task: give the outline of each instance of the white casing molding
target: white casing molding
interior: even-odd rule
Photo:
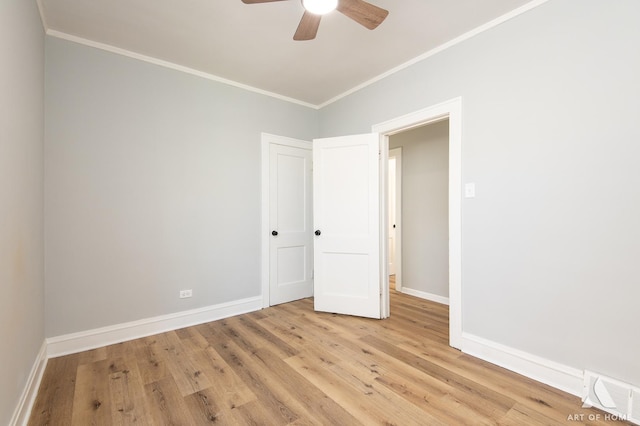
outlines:
[[[48,358],[56,357],[88,350],[177,329],[200,324],[262,309],[262,297],[258,296],[201,308],[124,323],[50,338],[46,339]]]
[[[45,369],[48,361],[47,354],[47,345],[45,340],[43,343],[30,372],[25,387],[9,424],[11,426],[22,426],[28,423],[31,411],[36,398]]]

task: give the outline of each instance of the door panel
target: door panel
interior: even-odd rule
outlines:
[[[299,148],[282,147],[274,144],[273,151],[275,166],[277,187],[275,208],[277,208],[276,223],[279,232],[304,232],[308,226],[305,209],[305,203],[309,194],[306,187],[308,182],[307,170],[308,166],[307,162],[308,152],[298,152]]]
[[[332,296],[345,296],[351,298],[356,297],[366,299],[368,296],[368,276],[369,260],[368,256],[362,254],[334,253],[329,252],[324,254],[323,260],[326,268],[325,279],[324,294]]]
[[[313,286],[312,193],[312,169],[311,164],[312,154],[311,150],[274,144],[270,144],[270,216],[271,233],[275,231],[277,235],[270,235],[270,306],[312,296]]]
[[[278,247],[276,252],[278,274],[277,285],[280,286],[287,285],[294,283],[300,282],[305,280],[306,260],[306,249],[304,245],[299,246],[283,247]]]
[[[395,260],[396,248],[396,158],[389,158],[388,179],[388,227],[389,243],[388,258],[389,262],[388,267],[388,271],[389,275],[394,275],[396,272]]]
[[[369,134],[315,140],[313,149],[314,167],[313,173],[314,187],[314,223],[319,235],[314,236],[314,259],[315,269],[314,298],[316,310],[376,318],[380,318],[381,311],[380,286],[380,249],[379,162],[379,135]]]
[[[323,227],[331,230],[332,236],[347,236],[352,237],[356,235],[366,236],[369,230],[368,167],[368,147],[364,145],[344,147],[339,146],[324,148],[322,161],[331,169],[326,173],[319,175],[319,187],[324,189],[322,199],[325,204],[333,207],[324,209]],[[339,169],[347,173],[338,173]]]

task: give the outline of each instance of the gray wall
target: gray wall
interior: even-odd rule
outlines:
[[[414,129],[391,136],[389,140],[390,148],[402,147],[402,238],[402,287],[448,298],[449,294],[448,255],[448,169],[449,120],[443,121]]]
[[[635,326],[639,323],[640,229],[640,166],[640,78],[640,3],[636,0],[552,0],[520,16],[367,87],[321,110],[321,132],[324,136],[368,132],[374,124],[459,96],[463,98],[463,182],[476,182],[476,199],[463,199],[462,250],[463,331],[573,367],[594,370],[640,386],[640,343]]]
[[[42,165],[43,157],[44,35],[35,1],[3,0],[0,4],[0,97],[0,287],[2,291],[0,298],[0,339],[3,348],[0,352],[0,425],[8,424],[20,397],[44,339],[43,234],[43,202]]]
[[[260,131],[311,140],[317,134],[318,111],[92,48],[48,37],[46,41],[45,223],[46,235],[46,336],[56,336],[260,295],[260,169]],[[178,299],[179,289],[193,289],[192,299]]]

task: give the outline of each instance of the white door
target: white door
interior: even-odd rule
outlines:
[[[402,289],[402,207],[402,147],[388,150],[389,160],[388,193],[389,215],[388,233],[389,235],[389,250],[388,254],[389,258],[389,275],[395,275],[395,289],[399,291]],[[391,171],[395,168],[395,172]]]
[[[388,233],[389,237],[388,266],[388,271],[389,275],[394,275],[396,272],[395,262],[396,258],[395,254],[396,252],[396,227],[397,229],[396,220],[396,158],[391,157],[389,158],[388,179]]]
[[[313,296],[313,266],[312,173],[312,150],[275,144],[270,144],[269,171],[270,175],[269,202],[270,241],[269,258],[269,287],[270,305],[274,305]]]
[[[367,134],[314,140],[313,153],[314,219],[315,228],[314,245],[315,282],[314,287],[315,310],[375,318],[381,318],[380,228],[379,179],[379,134]]]

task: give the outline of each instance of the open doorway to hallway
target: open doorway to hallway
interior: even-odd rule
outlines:
[[[454,347],[460,349],[462,345],[462,282],[461,278],[462,264],[461,248],[462,236],[461,216],[462,204],[462,98],[455,98],[372,126],[372,131],[379,134],[380,140],[382,177],[381,188],[383,196],[381,207],[386,222],[388,216],[388,178],[387,174],[390,140],[394,136],[418,128],[443,121],[448,122],[448,254],[449,344]],[[382,229],[382,251],[381,274],[383,291],[381,292],[382,298],[383,315],[389,316],[389,300],[390,296],[388,266],[388,230],[385,221]]]
[[[398,133],[389,137],[388,198],[389,237],[388,266],[390,288],[415,296],[445,304],[449,303],[449,125],[448,118]]]

